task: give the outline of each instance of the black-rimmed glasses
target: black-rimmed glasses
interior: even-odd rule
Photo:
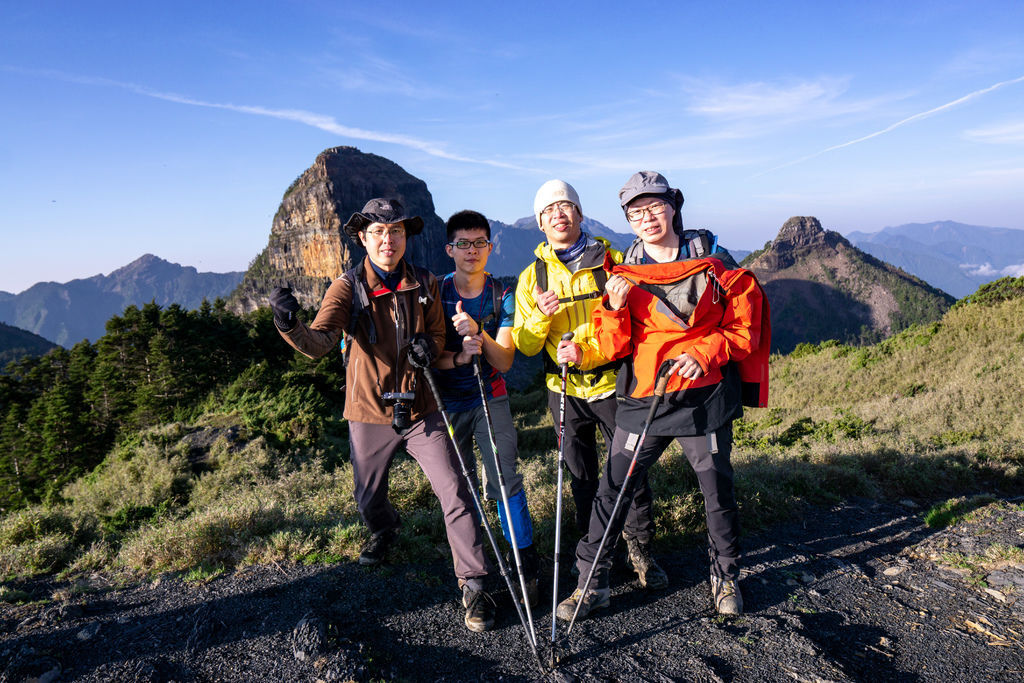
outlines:
[[[643,217],[645,212],[653,216],[661,215],[668,206],[666,202],[657,202],[643,207],[627,210],[626,215],[627,219],[632,222],[640,221]]]
[[[448,243],[451,246],[463,250],[469,249],[471,246],[478,249],[483,249],[492,242],[485,238],[479,238],[475,240],[462,239]]]

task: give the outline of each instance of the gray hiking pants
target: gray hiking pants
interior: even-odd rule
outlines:
[[[460,451],[467,459],[467,465],[472,467],[475,475],[475,458],[470,461],[474,438],[479,448],[483,462],[485,493],[487,499],[501,501],[498,476],[491,447],[483,404],[470,410],[449,415]],[[489,407],[501,468],[508,496],[512,497],[522,489],[522,477],[517,468],[517,434],[510,410],[508,395],[490,399]]]
[[[388,478],[390,465],[398,448],[403,446],[422,468],[439,502],[454,563],[456,578],[474,585],[490,572],[484,551],[482,534],[474,510],[474,504],[448,436],[440,412],[434,412],[417,422],[403,434],[396,433],[391,426],[349,421],[350,443],[354,482],[354,496],[361,515],[371,534],[400,526],[399,515],[388,499]]]

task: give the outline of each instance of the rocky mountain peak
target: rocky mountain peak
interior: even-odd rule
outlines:
[[[266,305],[268,294],[274,287],[289,284],[303,306],[318,307],[328,285],[365,256],[361,244],[343,231],[343,226],[354,212],[360,211],[369,199],[377,197],[398,197],[411,215],[420,215],[425,222],[422,233],[408,241],[406,256],[409,261],[439,273],[451,268],[443,246],[446,239],[443,220],[436,215],[432,198],[424,182],[388,159],[347,146],[325,149],[285,192],[273,221],[267,247],[251,264],[240,286],[232,296],[229,307],[237,312],[247,312]]]
[[[818,219],[812,216],[793,216],[785,222],[763,257],[772,262],[771,266],[775,268],[784,268],[789,267],[812,250],[822,250],[833,251],[840,245],[850,246],[848,242],[840,233],[824,229]]]
[[[796,215],[785,222],[772,242],[761,252],[754,255],[748,265],[764,286],[771,304],[773,331],[772,337],[773,351],[788,352],[798,343],[837,339],[845,343],[877,341],[914,323],[927,322],[938,318],[952,302],[951,298],[910,275],[859,250],[839,233],[824,229],[816,217]]]

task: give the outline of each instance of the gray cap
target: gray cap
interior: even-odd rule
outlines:
[[[684,202],[684,196],[679,189],[671,188],[664,176],[657,172],[651,171],[638,171],[629,178],[619,192],[620,204],[625,212],[632,201],[642,196],[654,196],[662,198],[672,206],[674,210],[673,226],[677,231],[682,229],[682,222],[680,214],[680,209]]]
[[[619,191],[620,205],[624,209],[636,198],[643,195],[661,196],[669,202],[677,212],[682,205],[684,201],[681,191],[670,187],[668,181],[659,173],[651,171],[639,171],[631,176]]]

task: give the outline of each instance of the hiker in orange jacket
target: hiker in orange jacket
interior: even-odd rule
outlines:
[[[770,334],[767,301],[753,274],[737,267],[728,252],[716,251],[714,237],[706,231],[684,231],[678,214],[684,197],[658,173],[643,171],[633,175],[620,191],[620,202],[637,237],[622,264],[614,267],[606,286],[606,295],[594,308],[595,337],[601,353],[609,359],[624,359],[617,381],[617,427],[591,515],[589,533],[577,544],[578,589],[558,606],[558,617],[570,621],[580,601],[579,617],[609,604],[608,572],[611,557],[595,557],[606,526],[610,524],[609,538],[614,538],[623,524],[621,513],[609,519],[654,398],[656,376],[663,363],[671,363],[668,387],[651,421],[627,487],[654,464],[673,439],[677,439],[696,474],[705,500],[711,563],[711,589],[716,610],[724,614],[742,614],[742,598],[739,588],[739,528],[731,462],[732,421],[742,415],[742,405],[764,405],[767,398],[767,363]],[[596,563],[594,578],[585,596],[583,590],[587,575]]]

